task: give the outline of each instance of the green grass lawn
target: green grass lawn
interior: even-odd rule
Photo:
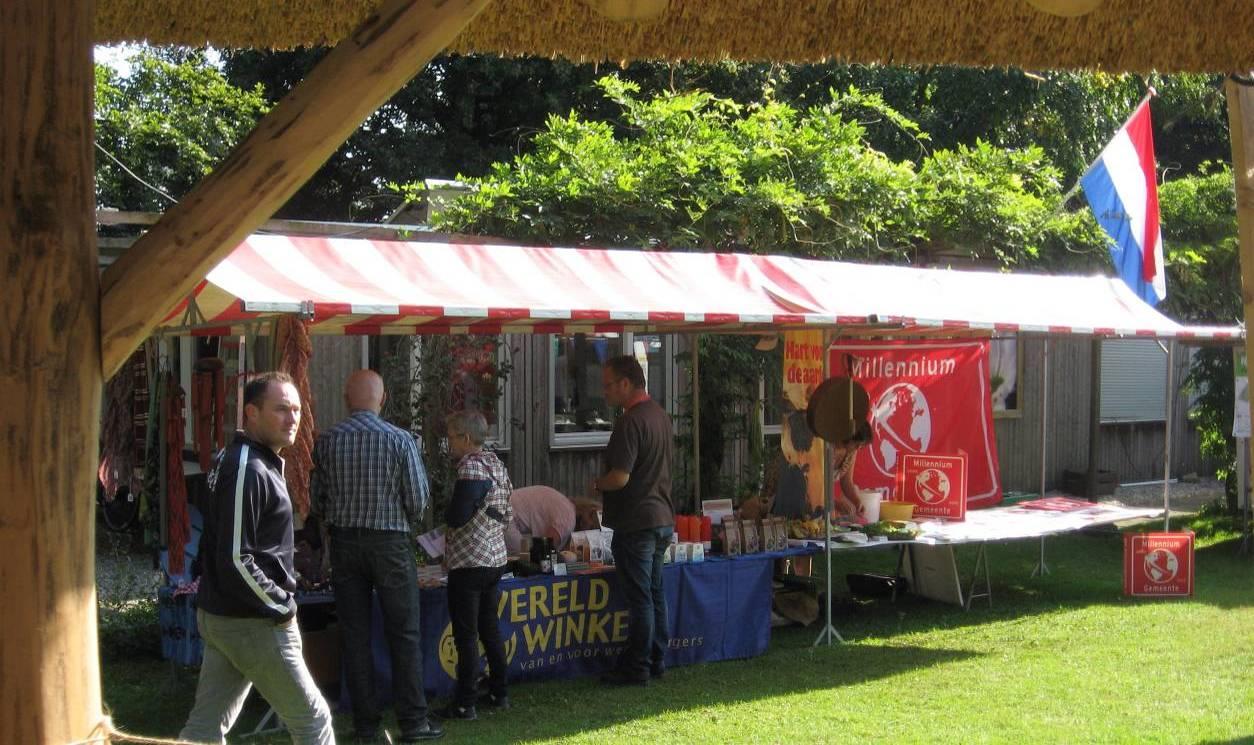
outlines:
[[[978,602],[971,611],[910,598],[838,605],[836,625],[849,643],[813,649],[817,629],[776,629],[769,652],[759,658],[674,669],[648,689],[605,689],[591,679],[514,685],[512,710],[448,724],[448,742],[719,742],[808,743],[904,741],[921,742],[1114,742],[1209,743],[1254,742],[1254,559],[1236,556],[1236,539],[1224,519],[1201,517],[1192,523],[1199,533],[1195,598],[1151,602],[1124,598],[1121,593],[1122,540],[1115,534],[1080,534],[1048,539],[1048,561],[1053,574],[1033,580],[1038,544],[1032,541],[990,545],[994,607]],[[128,731],[169,736],[176,734],[190,707],[196,671],[176,671],[146,651],[104,640],[104,698],[118,725]],[[863,570],[892,572],[891,552],[862,552],[838,557],[834,574]],[[957,559],[965,578],[974,560],[974,548],[961,546]],[[250,729],[262,707],[254,700],[236,730]],[[271,736],[244,741],[282,744],[288,738]],[[351,731],[347,717],[339,715],[337,729]]]

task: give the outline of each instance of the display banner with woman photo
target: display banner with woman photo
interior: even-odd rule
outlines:
[[[828,371],[831,376],[850,376],[867,390],[870,400],[873,441],[858,453],[852,477],[860,488],[892,487],[903,454],[966,454],[968,458],[968,508],[987,507],[1002,501],[989,383],[989,344],[987,340],[956,341],[838,341],[828,349]]]
[[[823,443],[811,433],[806,423],[806,408],[811,394],[824,378],[824,335],[822,331],[794,331],[783,334],[783,393],[784,401],[781,425],[781,448],[783,455],[772,513],[789,517],[803,517],[822,512],[824,499]]]

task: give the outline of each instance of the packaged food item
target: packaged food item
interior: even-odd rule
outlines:
[[[788,539],[787,522],[785,518],[779,516],[771,518],[775,540],[775,550],[780,551],[788,548]]]
[[[723,518],[725,554],[729,556],[740,555],[743,551],[743,546],[740,521],[733,516],[727,516]]]
[[[761,544],[758,526],[758,522],[754,520],[741,520],[741,528],[743,544],[743,553],[748,554],[757,553],[761,551]]]
[[[689,556],[688,558],[689,562],[694,563],[703,562],[705,554],[703,544],[699,542],[690,544]]]
[[[674,559],[675,563],[687,563],[688,559],[688,553],[690,544],[681,542],[682,543],[675,544]]]

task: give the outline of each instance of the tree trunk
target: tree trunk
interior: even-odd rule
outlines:
[[[1242,282],[1243,315],[1247,330],[1245,346],[1247,361],[1254,360],[1254,334],[1249,332],[1254,329],[1254,86],[1238,83],[1230,79],[1225,84],[1228,106],[1239,237],[1239,258]],[[1254,438],[1249,438],[1248,443],[1254,453]],[[1254,410],[1254,398],[1248,403]]]
[[[102,379],[99,337],[99,286],[93,215],[92,41],[94,5],[90,0],[6,0],[0,4],[0,272],[0,386],[5,402],[0,407],[0,595],[4,604],[4,626],[0,638],[0,743],[62,743],[87,738],[102,717],[96,633],[94,551],[94,494]]]

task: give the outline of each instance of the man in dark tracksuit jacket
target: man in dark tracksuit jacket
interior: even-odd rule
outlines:
[[[249,383],[244,389],[245,428],[220,455],[208,478],[211,494],[203,508],[204,526],[200,546],[202,574],[198,598],[197,623],[206,647],[194,706],[179,739],[201,742],[223,742],[254,684],[288,728],[294,743],[334,744],[330,710],[305,666],[296,616],[292,508],[283,473],[284,463],[278,452],[294,442],[300,419],[300,397],[287,374],[269,373]]]

